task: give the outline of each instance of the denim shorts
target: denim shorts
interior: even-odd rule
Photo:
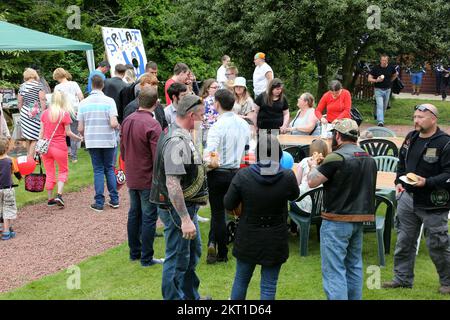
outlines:
[[[413,85],[421,85],[423,76],[423,72],[419,72],[417,73],[411,73],[411,81]]]

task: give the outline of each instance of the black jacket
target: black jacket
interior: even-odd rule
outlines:
[[[408,151],[410,147],[418,138],[420,132],[414,131],[410,132],[406,137],[399,152],[399,163],[397,169],[397,173],[396,184],[401,183],[406,190],[414,194],[414,206],[422,209],[431,210],[441,210],[450,208],[450,136],[438,128],[437,132],[432,136],[426,144],[421,154],[420,160],[415,167],[408,159]],[[402,182],[399,177],[411,172],[426,178],[426,183],[424,187],[418,188]]]
[[[288,200],[295,200],[299,194],[299,189],[293,170],[281,170],[274,175],[261,175],[260,166],[255,165],[239,170],[233,179],[227,193],[224,198],[225,209],[232,210],[242,203],[242,211],[236,232],[233,253],[235,257],[245,262],[258,264],[266,266],[274,266],[285,262],[289,256],[287,220],[287,206]]]
[[[157,105],[154,111],[155,117],[155,119],[159,122],[161,126],[163,131],[168,127],[168,124],[166,119],[165,116],[164,110],[162,106],[158,101]],[[138,109],[138,99],[137,96],[134,100],[129,103],[123,111],[123,120]]]
[[[119,114],[120,102],[121,104],[120,97],[120,93],[122,89],[128,86],[128,84],[123,81],[122,78],[118,77],[114,77],[105,80],[103,91],[106,96],[111,97],[115,101],[117,109],[118,109],[118,114]],[[122,118],[119,119],[119,115],[118,116],[118,120],[121,124]]]

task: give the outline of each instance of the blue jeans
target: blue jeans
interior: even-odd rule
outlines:
[[[157,217],[158,217],[157,206],[149,201],[150,189],[146,190],[141,190],[129,189],[130,201],[130,208],[128,214],[127,230],[128,234],[128,243],[130,250],[130,259],[134,260],[140,258],[143,265],[151,264],[154,253],[153,246],[155,234]]]
[[[179,215],[173,207],[169,207],[169,210],[158,206],[158,213],[164,225],[164,233],[166,250],[165,251],[165,259],[163,264],[162,283],[162,295],[164,300],[199,300],[200,296],[198,292],[200,281],[195,271],[201,255],[201,241],[199,228],[197,218],[198,205],[191,205],[186,207],[197,230],[197,235],[195,239],[189,240],[183,238],[181,230],[181,221]]]
[[[374,91],[376,102],[376,112],[377,122],[379,123],[383,123],[384,125],[384,114],[387,108],[389,101],[390,97],[391,89],[383,90],[375,87]]]
[[[238,259],[236,261],[236,272],[231,294],[231,300],[245,300],[248,287],[250,281],[252,277],[256,264],[248,263]],[[281,266],[281,264],[274,266],[261,266],[260,298],[262,300],[275,300],[276,290],[278,278]]]
[[[330,300],[362,300],[363,275],[362,249],[363,235],[363,223],[339,222],[330,221],[324,219],[321,226],[320,233],[320,243],[322,266],[323,287],[327,297]]]
[[[116,177],[114,171],[114,165],[113,160],[114,152],[115,148],[90,148],[89,151],[94,172],[95,201],[96,205],[103,207],[105,202],[104,191],[104,178],[106,177],[107,186],[110,196],[111,203],[115,204],[119,204],[119,198],[117,190],[117,186]]]

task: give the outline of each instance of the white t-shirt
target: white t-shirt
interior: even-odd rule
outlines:
[[[217,74],[216,79],[219,84],[222,89],[227,80],[226,73],[226,69],[222,64],[217,71]]]
[[[256,66],[253,75],[253,81],[254,91],[255,97],[262,93],[266,91],[268,83],[268,81],[266,77],[266,73],[269,72],[273,72],[272,68],[266,63],[263,64],[259,66]]]
[[[69,100],[70,101],[75,112],[79,111],[78,110],[79,101],[78,94],[82,92],[77,82],[73,81],[67,81],[56,85],[54,91],[60,91],[66,94]]]

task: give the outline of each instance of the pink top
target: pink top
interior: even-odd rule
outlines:
[[[49,147],[55,147],[59,149],[66,150],[67,148],[66,139],[65,126],[70,124],[72,121],[68,112],[64,112],[63,117],[52,139]],[[59,117],[55,122],[51,122],[50,117],[50,110],[46,109],[41,116],[41,121],[44,126],[44,133],[43,135],[44,139],[50,139],[51,136],[60,119]]]

